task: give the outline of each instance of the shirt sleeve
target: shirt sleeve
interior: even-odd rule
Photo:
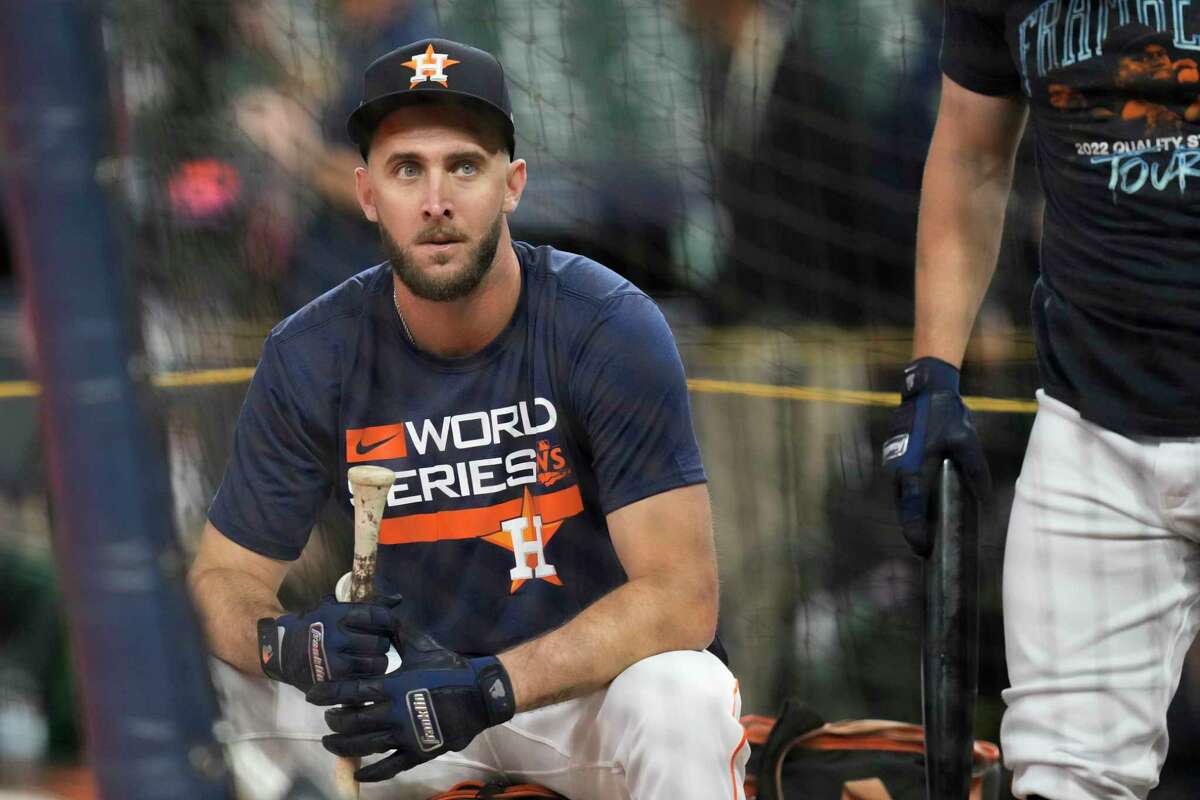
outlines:
[[[603,513],[607,513],[654,494],[707,480],[693,428],[685,375],[680,357],[665,318],[650,299],[638,293],[616,296],[601,309],[572,365],[570,391],[589,442]]]
[[[279,352],[279,346],[272,335],[267,340],[236,425],[231,455],[222,482],[210,507],[209,520],[229,539],[259,554],[275,559],[290,560],[298,559],[332,487],[328,465],[332,433],[313,421],[324,417],[309,399],[319,390],[314,385],[293,379]]]
[[[964,88],[982,94],[995,96],[1016,94],[1021,92],[1021,80],[1004,35],[1004,4],[986,3],[979,0],[946,0],[944,7],[944,21],[941,57],[941,69],[945,75]],[[984,5],[990,6],[993,10],[984,10]]]

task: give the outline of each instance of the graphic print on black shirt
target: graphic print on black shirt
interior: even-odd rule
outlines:
[[[1046,203],[1040,278],[1034,290],[1032,312],[1043,384],[1049,394],[1077,408],[1088,419],[1126,435],[1200,436],[1200,53],[1200,8],[1185,0],[947,0],[941,68],[950,79],[974,93],[1026,96]]]
[[[1185,191],[1189,180],[1200,177],[1200,133],[1184,131],[1184,122],[1200,122],[1200,71],[1194,58],[1181,56],[1173,49],[1173,34],[1134,22],[1107,33],[1102,50],[1110,55],[1101,61],[1104,84],[1114,88],[1103,94],[1088,85],[1078,89],[1071,84],[1070,69],[1062,67],[1048,75],[1044,88],[1048,104],[1063,115],[1080,115],[1104,122],[1123,138],[1073,142],[1078,156],[1089,156],[1089,163],[1106,168],[1109,190],[1132,195],[1148,186],[1158,192],[1173,188]]]

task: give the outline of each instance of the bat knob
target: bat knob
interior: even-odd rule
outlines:
[[[351,591],[352,573],[348,571],[341,576],[335,585],[334,594],[336,600],[340,602],[349,602],[351,598]]]
[[[390,487],[395,481],[395,471],[376,465],[359,465],[349,469],[347,475],[351,484],[378,487]]]

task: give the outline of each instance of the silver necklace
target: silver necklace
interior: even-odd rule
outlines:
[[[398,293],[395,285],[393,288],[393,300],[395,309],[404,332],[409,342],[415,346],[415,340],[409,328],[401,311],[398,300]]]

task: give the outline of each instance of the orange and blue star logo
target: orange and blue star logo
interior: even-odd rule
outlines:
[[[436,82],[444,87],[448,86],[448,79],[444,69],[461,62],[450,58],[448,54],[436,53],[431,42],[425,52],[414,56],[402,65],[414,70],[415,74],[410,78],[410,88],[427,81]]]
[[[520,516],[502,522],[499,530],[480,538],[513,552],[518,565],[510,572],[513,578],[510,588],[510,594],[514,593],[529,579],[540,579],[557,586],[563,585],[554,567],[545,563],[545,548],[561,527],[563,520],[544,522],[541,514],[536,514],[533,498],[527,487],[523,494]]]

